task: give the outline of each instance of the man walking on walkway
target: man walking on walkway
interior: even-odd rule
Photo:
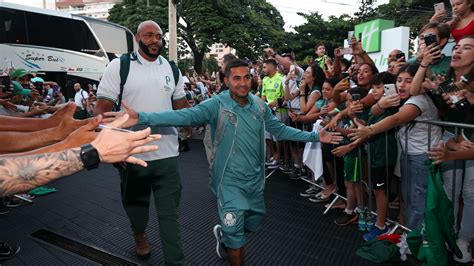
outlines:
[[[190,109],[155,113],[136,112],[124,104],[124,109],[131,116],[125,126],[131,126],[137,124],[155,126],[177,126],[210,124],[213,143],[213,150],[210,163],[212,170],[211,189],[218,199],[218,208],[220,224],[214,227],[214,233],[217,239],[217,252],[219,257],[224,258],[227,254],[231,265],[243,265],[244,259],[245,232],[256,231],[264,218],[265,210],[263,194],[264,186],[264,163],[265,159],[264,136],[265,129],[280,139],[287,139],[306,142],[313,141],[319,141],[327,143],[339,143],[343,137],[324,131],[318,133],[312,132],[305,132],[286,126],[273,116],[270,109],[261,99],[249,93],[251,86],[251,76],[247,62],[237,59],[229,62],[226,67],[224,79],[230,89]],[[106,116],[115,117],[123,114],[108,112]]]
[[[151,132],[162,135],[159,150],[141,155],[140,159],[147,161],[149,167],[145,168],[127,163],[120,169],[122,196],[123,205],[130,220],[136,244],[136,253],[139,258],[146,258],[150,256],[150,247],[145,232],[148,220],[150,197],[152,191],[158,215],[160,236],[166,265],[182,265],[184,260],[178,220],[178,210],[181,193],[181,184],[177,161],[178,151],[178,138],[177,129],[170,127],[153,127]],[[138,52],[131,53],[128,76],[124,85],[122,95],[120,88],[121,78],[121,59],[112,60],[106,69],[99,85],[97,94],[98,98],[95,114],[100,114],[112,110],[114,103],[123,96],[123,100],[136,110],[150,112],[156,112],[190,107],[185,97],[184,84],[182,77],[175,65],[159,55],[163,45],[162,39],[163,33],[158,24],[153,21],[144,21],[138,26],[136,40],[139,45]],[[135,127],[131,130],[137,130],[141,127]]]

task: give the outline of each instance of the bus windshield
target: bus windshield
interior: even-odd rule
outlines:
[[[64,49],[98,56],[105,57],[105,53],[101,50],[99,45],[85,22],[81,20],[74,19],[57,16],[46,15],[27,11],[12,9],[4,7],[0,7],[0,43],[22,44]]]

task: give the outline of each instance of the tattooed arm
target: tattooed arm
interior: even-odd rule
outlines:
[[[70,175],[83,169],[83,165],[80,156],[80,148],[75,148],[55,153],[23,156],[0,156],[0,197],[11,195],[16,193],[28,191],[35,187],[43,185],[64,176]]]
[[[73,148],[58,152],[33,155],[17,154],[0,156],[0,197],[30,190],[35,187],[40,186],[64,176],[73,174],[83,169],[83,164],[80,158],[80,148]],[[147,165],[145,161],[136,158],[131,155],[153,151],[159,148],[155,145],[145,145],[151,142],[159,139],[161,135],[150,135],[151,130],[148,128],[140,131],[129,133],[108,129],[103,129],[91,143],[99,154],[101,162],[109,163],[113,163],[125,161],[129,163],[137,164],[146,167]],[[110,124],[113,127],[119,127],[125,123],[129,117],[127,113]]]

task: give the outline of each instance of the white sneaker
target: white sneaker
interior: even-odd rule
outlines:
[[[269,164],[266,164],[267,168],[270,169],[275,169],[279,167],[279,162],[277,160],[273,159]]]
[[[219,258],[224,260],[227,258],[227,254],[226,249],[223,243],[222,242],[222,230],[221,225],[215,225],[213,229],[213,233],[216,239],[216,252]]]
[[[462,254],[462,258],[458,258],[456,255],[453,255],[453,259],[458,262],[462,263],[466,263],[471,262],[472,258],[471,252],[470,243],[462,239],[458,239],[457,242],[456,242]]]

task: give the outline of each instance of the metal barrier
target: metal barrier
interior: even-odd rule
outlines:
[[[437,121],[416,121],[416,123],[421,123],[428,124],[427,145],[427,150],[431,150],[433,137],[431,134],[432,126],[438,126],[442,128],[454,128],[454,136],[458,136],[460,132],[460,129],[470,129],[474,130],[474,125]],[[363,182],[366,188],[368,201],[368,206],[371,214],[375,216],[378,214],[373,209],[372,184],[372,174],[370,165],[367,165],[367,183]],[[407,176],[407,169],[409,165],[408,154],[409,139],[408,137],[409,131],[404,133],[405,144],[402,150],[403,158],[400,158],[400,163],[404,160],[406,168],[404,166],[405,173],[401,174]],[[454,160],[454,165],[452,179],[453,184],[452,185],[451,199],[454,205],[456,198],[456,173],[459,162]],[[394,226],[388,233],[394,233],[398,228],[409,232],[411,229],[387,217],[386,222]],[[333,194],[335,197],[327,206],[323,213],[326,214],[334,205],[339,198],[347,202],[347,198],[335,191]],[[390,173],[388,168],[389,162],[388,153],[386,152],[385,160],[386,164],[386,182],[387,186],[386,189],[387,199],[389,195],[388,191],[390,186],[388,186]],[[301,178],[301,180],[305,182],[321,189],[325,188],[308,178]],[[370,143],[366,143],[367,151],[367,159],[369,163],[371,158],[370,147]],[[337,185],[337,179],[342,177],[338,175],[336,170],[334,170],[334,174],[333,182]],[[385,132],[385,151],[388,151],[388,136]],[[362,170],[364,166],[361,159],[359,161],[359,169],[361,172],[361,178],[363,175]],[[290,166],[294,169],[294,164],[292,155],[290,155]],[[265,177],[267,178],[273,174],[278,168],[272,171]],[[362,158],[362,148],[359,148],[359,158]],[[337,163],[334,158],[334,168],[337,169]],[[300,145],[297,142],[297,147]],[[461,192],[462,190],[462,183],[461,185]],[[409,198],[403,200],[410,200]]]

